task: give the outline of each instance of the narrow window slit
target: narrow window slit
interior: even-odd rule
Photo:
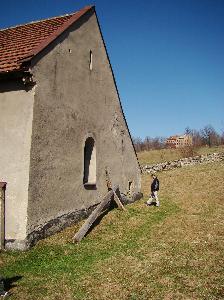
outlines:
[[[92,72],[93,66],[93,54],[91,50],[90,51],[89,56],[90,54],[89,61],[89,68]]]

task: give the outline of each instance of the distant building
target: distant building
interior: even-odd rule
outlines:
[[[170,148],[178,148],[187,146],[191,146],[193,144],[191,135],[184,134],[186,135],[179,136],[177,135],[169,137],[166,141],[166,146]]]

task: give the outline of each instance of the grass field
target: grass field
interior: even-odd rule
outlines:
[[[153,164],[167,161],[176,160],[184,157],[183,152],[177,149],[162,149],[160,150],[156,150],[144,151],[137,153],[137,154],[140,164]],[[224,146],[222,145],[223,146],[211,147],[212,148],[207,147],[203,147],[194,149],[194,155],[201,155],[213,153],[218,152],[224,152]]]
[[[191,299],[203,300],[224,299],[224,192],[224,163],[209,164],[172,170],[160,174],[161,189],[160,193],[161,207],[146,207],[146,202],[151,178],[147,175],[143,176],[142,185],[144,199],[127,206],[126,212],[115,209],[109,212],[80,244],[72,244],[70,240],[82,223],[69,228],[58,234],[38,243],[34,248],[24,253],[14,252],[4,252],[0,254],[0,264],[1,272],[12,284],[13,278],[17,277],[10,290],[12,294],[9,299],[38,300],[86,299],[91,300],[106,300]]]

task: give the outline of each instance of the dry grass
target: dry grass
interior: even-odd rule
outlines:
[[[154,225],[150,228],[145,228],[145,234],[139,238],[135,253],[125,253],[109,259],[100,265],[96,278],[91,275],[86,279],[85,284],[92,291],[90,299],[217,299],[223,299],[224,295],[223,285],[224,281],[223,269],[224,257],[224,245],[223,240],[224,224],[223,219],[224,185],[220,186],[220,178],[224,178],[224,167],[217,164],[209,168],[205,166],[169,172],[161,174],[162,189],[161,194],[162,206],[166,200],[174,203],[180,208],[179,212],[168,217],[160,223]],[[145,176],[143,180],[143,193],[147,195],[150,177]],[[214,190],[214,185],[220,188]]]
[[[159,149],[161,150],[156,150],[144,151],[137,153],[137,154],[140,164],[153,164],[166,161],[175,160],[181,158],[181,153],[179,153],[179,151],[175,149]]]
[[[153,164],[167,161],[176,160],[185,157],[190,156],[186,152],[188,151],[183,151],[176,149],[162,149],[160,150],[156,150],[144,151],[137,153],[137,154],[140,164]],[[192,152],[195,155],[201,155],[213,153],[218,152],[224,152],[224,146],[216,146],[218,147],[213,147],[209,148],[209,147],[194,148]]]
[[[80,224],[41,242],[30,251],[23,253],[4,253],[0,255],[3,274],[7,277],[18,275],[23,276],[11,290],[13,294],[10,299],[40,300],[67,299],[106,300],[191,299],[224,299],[224,224],[223,220],[224,208],[224,163],[218,163],[178,169],[161,173],[159,177],[161,184],[161,208],[147,207],[145,203],[149,191],[150,179],[149,175],[144,175],[142,187],[145,198],[127,207],[127,212],[123,212],[116,209],[108,213],[102,220],[80,244],[75,245],[70,243],[72,237]]]
[[[219,145],[221,146],[215,146],[208,148],[210,147],[202,147],[197,150],[197,151],[199,155],[212,153],[219,152],[224,152],[224,145]]]

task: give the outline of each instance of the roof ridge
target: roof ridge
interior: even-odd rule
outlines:
[[[30,60],[44,49],[66,30],[75,22],[77,21],[89,11],[95,11],[95,6],[86,6],[82,9],[73,13],[54,17],[42,20],[34,21],[21,25],[14,26],[9,28],[0,30],[0,47],[3,51],[2,50],[0,54],[1,58],[0,65],[0,73],[10,72],[17,70],[24,70],[24,68],[28,68],[28,63]],[[20,44],[17,48],[17,41]],[[23,43],[24,43],[26,47],[23,47]],[[35,34],[32,34],[34,31],[35,28]],[[7,37],[5,42],[4,37]],[[4,65],[7,61],[7,66]],[[26,44],[28,40],[29,44]],[[10,39],[12,42],[11,44]]]
[[[12,26],[5,28],[0,29],[0,32],[3,31],[16,28],[19,27],[28,25],[37,23],[41,22],[55,19],[60,18],[61,18],[74,15],[78,13],[80,11],[76,11],[76,12],[66,14],[58,16],[46,18],[47,19],[42,19],[34,21],[31,21],[27,23],[15,25],[16,26]]]

